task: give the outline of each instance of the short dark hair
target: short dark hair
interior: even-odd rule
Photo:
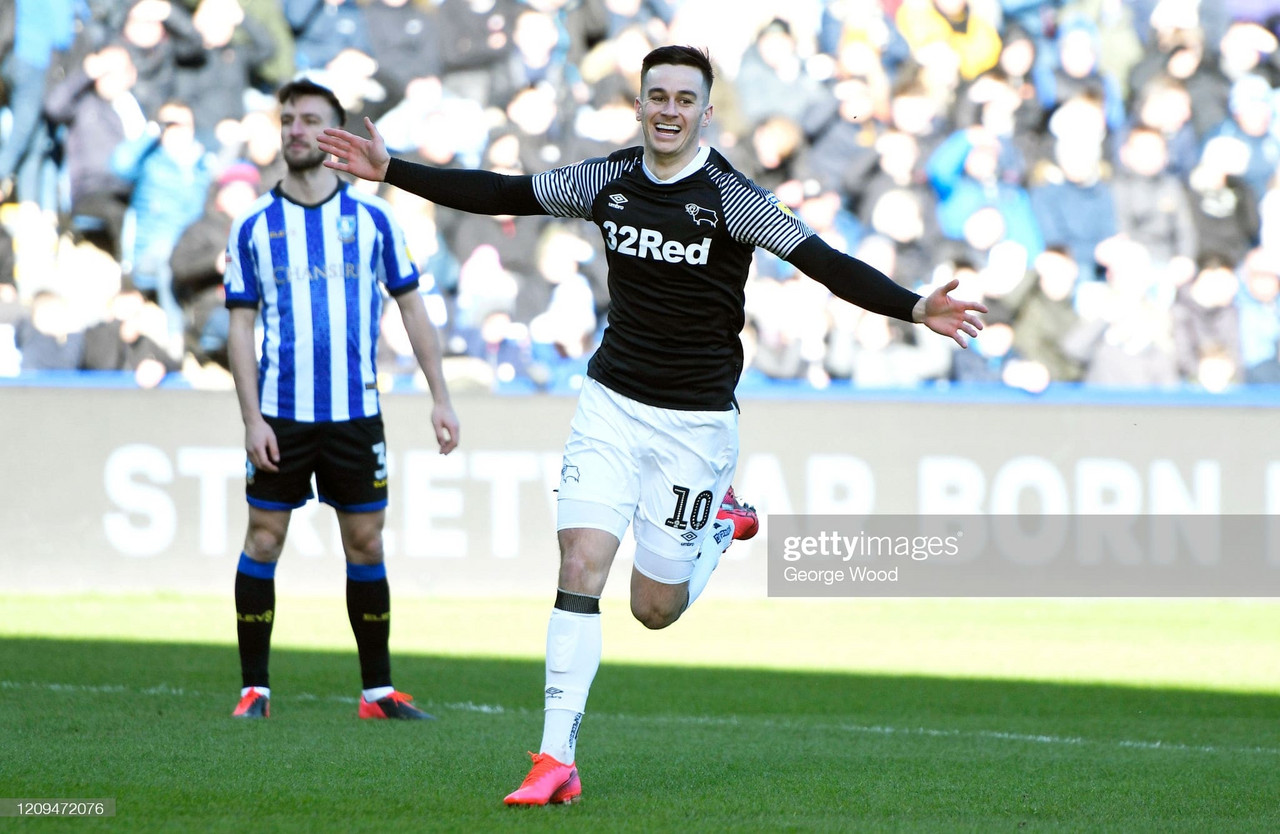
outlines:
[[[316,96],[325,99],[335,113],[337,125],[342,126],[346,121],[346,113],[335,93],[330,89],[305,78],[300,78],[287,83],[278,90],[276,97],[281,105],[289,103],[300,97],[307,96]]]
[[[641,81],[642,87],[645,78],[652,67],[662,65],[687,66],[695,68],[701,72],[708,97],[714,80],[714,71],[707,50],[689,46],[667,45],[656,48],[647,54],[642,62]]]

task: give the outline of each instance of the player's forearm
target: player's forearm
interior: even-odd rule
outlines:
[[[442,367],[442,352],[438,332],[430,320],[420,295],[414,290],[396,299],[403,323],[416,359],[423,372],[436,405],[451,405],[450,398]]]
[[[229,367],[235,386],[242,419],[246,427],[264,420],[260,410],[256,352],[253,343],[255,312],[233,307],[227,343]],[[247,317],[247,327],[244,322]]]
[[[487,171],[437,168],[391,158],[384,182],[443,206],[478,214],[536,215],[546,213],[535,196],[531,177],[503,175]]]
[[[913,313],[922,296],[901,286],[872,266],[835,250],[815,235],[808,238],[795,249],[787,260],[803,272],[826,286],[839,298],[869,311],[908,322],[915,321]]]

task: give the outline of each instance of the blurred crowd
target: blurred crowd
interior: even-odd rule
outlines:
[[[921,293],[956,276],[963,294],[988,304],[987,327],[967,352],[918,329],[848,306],[760,249],[747,288],[746,354],[749,380],[849,381],[861,387],[914,386],[934,381],[990,383],[1037,392],[1059,382],[1132,387],[1194,386],[1213,391],[1280,380],[1280,116],[1280,0],[454,0],[15,0],[4,0],[0,19],[0,377],[45,370],[127,370],[145,387],[175,374],[196,387],[229,387],[221,284],[230,220],[282,177],[274,88],[303,72],[335,90],[361,134],[365,116],[375,121],[394,154],[430,164],[530,174],[641,142],[634,110],[641,58],[656,44],[685,43],[708,47],[718,73],[709,139],[745,173],[775,194],[831,243]],[[589,224],[548,218],[462,215],[386,189],[423,273],[422,292],[446,342],[446,370],[454,385],[572,387],[605,326],[609,301],[603,245]],[[387,385],[413,375],[412,350],[392,310],[377,360]]]

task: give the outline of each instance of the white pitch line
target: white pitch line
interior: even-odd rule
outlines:
[[[622,714],[590,713],[590,719],[669,724],[691,724],[703,726],[739,726],[746,723],[784,729],[800,729],[882,735],[900,735],[939,738],[967,738],[1067,746],[1095,745],[1141,750],[1187,753],[1280,755],[1280,748],[1255,746],[1247,747],[1227,747],[1211,745],[1194,745],[1175,742],[1127,740],[1101,740],[1072,736],[1062,736],[990,730],[969,730],[877,725],[836,724],[812,725],[763,717],[662,715],[644,716]],[[171,687],[164,684],[143,688],[133,688],[118,684],[98,685],[28,682],[0,680],[0,690],[36,690],[48,692],[204,697],[216,697],[210,693]],[[427,701],[422,706],[489,715],[533,715],[538,711],[528,708],[513,708],[492,704],[478,704],[472,701],[435,703]],[[320,696],[309,693],[292,693],[283,697],[292,701],[320,701],[355,705],[359,699],[353,696],[330,695]]]

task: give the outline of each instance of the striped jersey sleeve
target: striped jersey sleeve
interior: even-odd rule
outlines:
[[[638,166],[642,160],[638,149],[629,149],[612,154],[606,158],[596,158],[584,160],[575,164],[549,170],[533,177],[534,192],[539,202],[547,213],[553,216],[591,220],[593,202],[600,191],[609,183]]]
[[[264,210],[272,203],[272,195],[266,194],[261,197],[242,215],[233,222],[227,245],[224,284],[227,307],[240,306],[257,308],[261,301],[261,288],[254,242],[257,236],[255,231],[258,225],[264,221]]]
[[[744,244],[763,248],[785,260],[802,242],[816,233],[773,194],[733,169],[723,169],[709,162],[706,171],[719,190],[724,208],[727,229],[734,239]]]

